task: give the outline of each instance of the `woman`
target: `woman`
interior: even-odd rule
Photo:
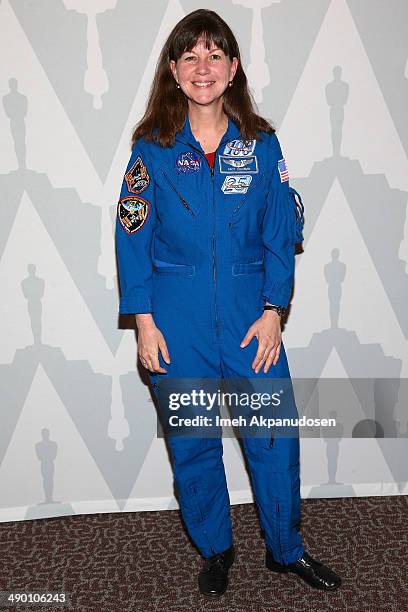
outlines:
[[[186,16],[174,27],[160,55],[145,115],[134,132],[132,154],[126,170],[117,212],[116,236],[121,293],[120,314],[135,314],[138,331],[138,352],[142,365],[148,369],[155,392],[162,380],[211,379],[291,379],[281,338],[280,319],[289,301],[293,285],[295,242],[302,240],[302,207],[299,194],[289,187],[287,169],[274,128],[253,111],[237,43],[229,27],[215,12],[201,9]],[[243,437],[243,444],[266,544],[266,566],[276,572],[295,572],[313,587],[332,590],[340,586],[340,577],[306,553],[297,527],[300,517],[299,441],[298,437]],[[221,437],[168,437],[180,507],[188,532],[205,560],[198,578],[201,593],[217,597],[226,591],[229,569],[234,559],[229,500],[222,457]]]

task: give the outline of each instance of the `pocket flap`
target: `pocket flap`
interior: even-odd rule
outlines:
[[[155,272],[161,274],[177,274],[187,276],[194,276],[195,272],[195,266],[186,264],[178,264],[167,262],[153,258],[153,267]]]
[[[232,275],[238,275],[256,273],[264,271],[264,261],[257,261],[259,262],[243,263],[236,263],[232,265]]]

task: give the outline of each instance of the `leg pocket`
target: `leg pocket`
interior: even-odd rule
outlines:
[[[179,502],[183,517],[187,525],[196,525],[204,521],[206,517],[205,507],[203,502],[205,498],[205,493],[201,479],[194,477],[182,483],[176,482],[180,497]]]

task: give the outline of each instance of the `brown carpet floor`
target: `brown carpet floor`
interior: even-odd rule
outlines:
[[[202,562],[181,524],[179,511],[103,514],[86,515],[19,522],[0,523],[1,576],[0,590],[63,591],[70,594],[72,605],[63,607],[56,605],[22,605],[16,608],[0,606],[0,610],[74,610],[78,612],[146,612],[153,611],[174,612],[195,611],[268,612],[274,610],[296,612],[333,610],[338,611],[399,612],[408,611],[408,539],[407,534],[408,496],[303,500],[301,533],[307,550],[316,558],[330,565],[343,579],[343,584],[338,591],[331,593],[315,591],[293,574],[282,575],[269,572],[264,566],[264,548],[255,507],[251,504],[231,506],[237,558],[230,572],[230,584],[227,593],[215,602],[204,597],[197,590],[197,575]]]

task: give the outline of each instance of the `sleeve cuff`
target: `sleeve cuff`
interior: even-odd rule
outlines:
[[[288,307],[291,293],[291,289],[284,285],[275,284],[271,288],[263,291],[263,297],[265,301],[271,304],[287,308]]]
[[[138,298],[134,297],[125,297],[120,297],[119,308],[119,314],[133,314],[152,313],[153,311],[151,299],[147,297],[143,299]]]

